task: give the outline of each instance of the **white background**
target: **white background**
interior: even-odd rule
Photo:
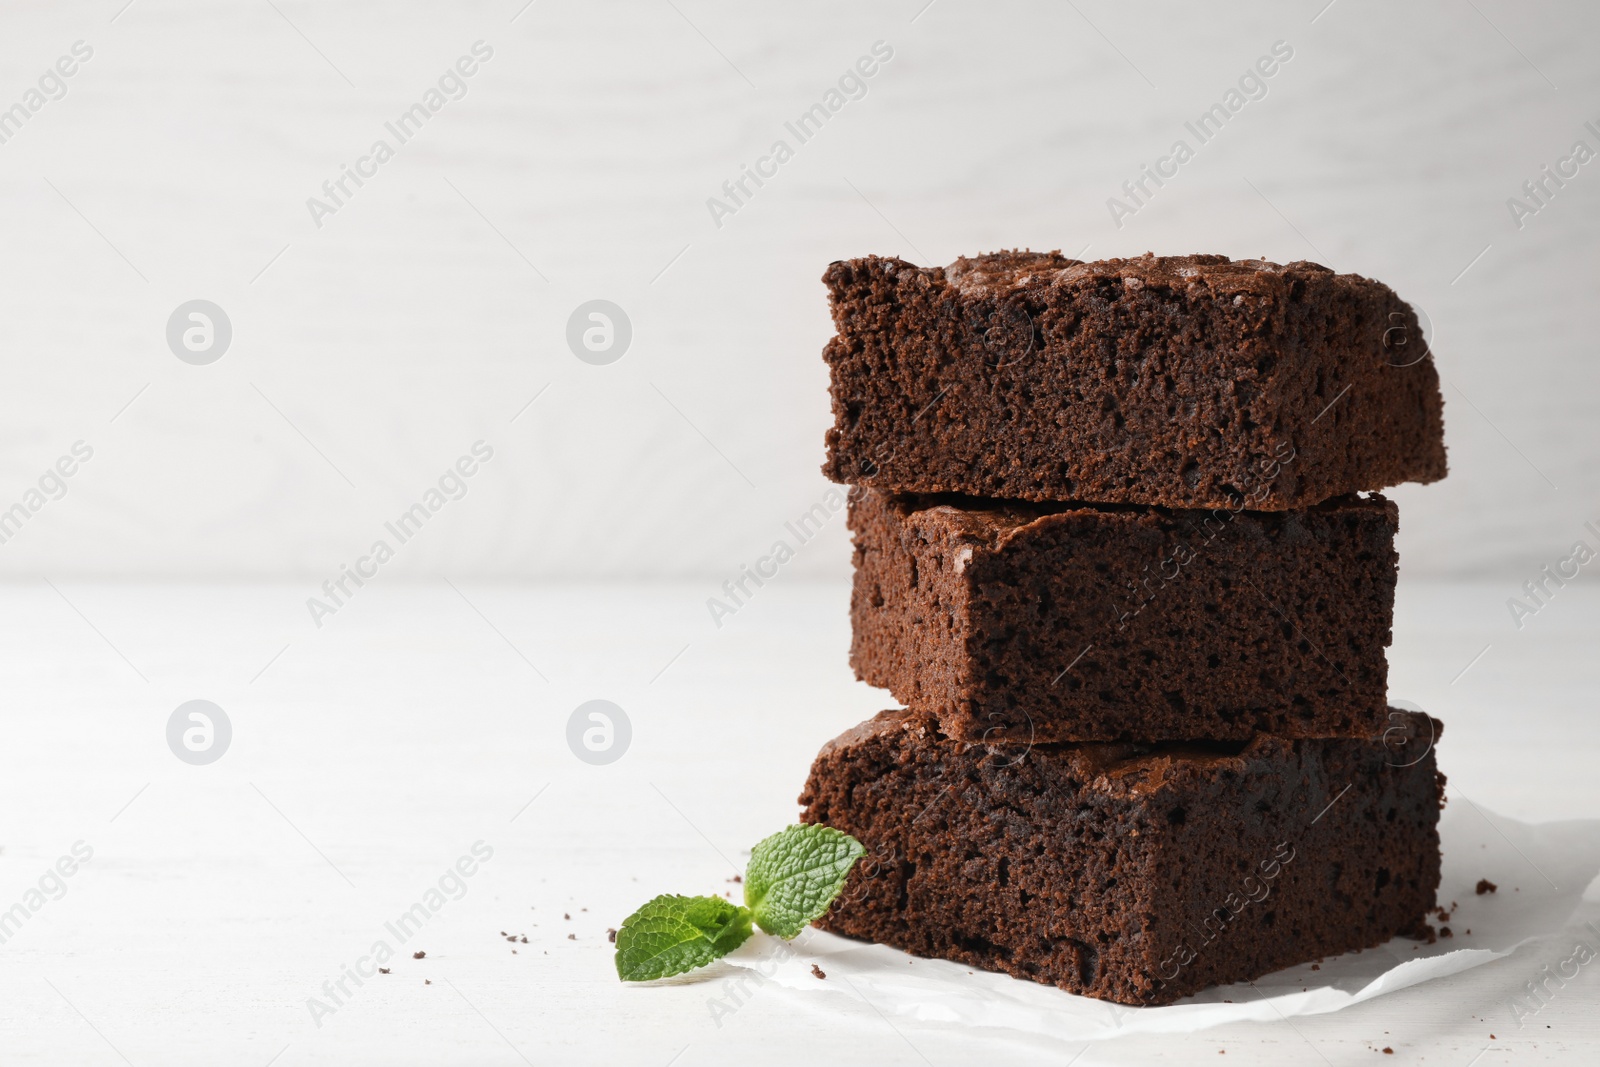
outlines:
[[[0,502],[8,506],[76,439],[93,445],[96,459],[0,553],[3,575],[326,577],[351,561],[475,439],[491,441],[498,456],[469,493],[405,551],[391,575],[622,578],[733,574],[826,490],[818,469],[829,412],[821,348],[831,331],[819,275],[831,259],[877,252],[940,265],[961,254],[1022,245],[1102,256],[1202,251],[1324,263],[1384,280],[1430,316],[1445,390],[1450,479],[1400,490],[1406,575],[1498,573],[1522,582],[1600,516],[1600,436],[1592,430],[1600,166],[1587,167],[1519,232],[1505,201],[1566,152],[1600,111],[1593,47],[1600,12],[1585,4],[1337,3],[1311,25],[1321,3],[1163,6],[934,3],[877,4],[537,3],[510,23],[520,4],[398,4],[136,3],[115,19],[112,3],[8,5],[0,47],[6,104],[80,38],[95,56],[0,152],[7,229],[0,255]],[[495,56],[337,215],[316,228],[305,203],[480,38]],[[1280,39],[1295,57],[1143,210],[1116,229],[1105,201],[1158,156]],[[209,368],[180,364],[163,342],[167,315],[193,297],[221,304],[235,326],[231,351]],[[631,350],[608,368],[579,363],[563,341],[569,312],[596,296],[620,303],[634,323]],[[813,140],[800,146],[783,130],[880,39],[895,55]],[[705,201],[783,136],[796,158],[718,229]],[[848,563],[842,522],[790,564],[793,576],[843,577]]]
[[[848,545],[838,517],[748,607],[716,629],[704,601],[820,497],[829,325],[819,274],[836,257],[893,252],[923,264],[1013,245],[1103,256],[1197,251],[1319,261],[1386,281],[1429,316],[1445,390],[1449,479],[1394,491],[1404,515],[1391,692],[1441,716],[1452,799],[1534,822],[1598,814],[1600,595],[1590,571],[1517,630],[1505,601],[1600,518],[1594,338],[1600,163],[1590,165],[1519,231],[1505,202],[1600,120],[1600,11],[1579,3],[973,4],[752,5],[685,0],[476,4],[108,1],[94,4],[9,3],[0,17],[0,108],[81,39],[95,55],[0,151],[0,510],[81,439],[95,455],[0,551],[8,610],[0,614],[0,909],[81,838],[96,858],[0,952],[0,1059],[45,1063],[567,1062],[1068,1061],[1079,1050],[922,1027],[899,1032],[869,1011],[809,1011],[774,991],[715,1028],[701,987],[621,988],[603,932],[657,891],[716,892],[752,842],[786,823],[816,747],[890,700],[852,680],[847,664]],[[1593,1057],[1598,979],[1590,969],[1525,1029],[1512,1027],[1510,1000],[1569,940],[1314,1021],[1099,1045],[1079,1062],[1293,1060],[1369,1063],[1385,1043],[1405,1062],[1467,1064],[1492,1045],[1530,1062]],[[429,969],[406,967],[317,1029],[304,1002],[479,837],[498,857],[428,933]],[[304,603],[481,438],[496,456],[357,597],[317,629]],[[1295,55],[1192,162],[1119,230],[1105,204],[1280,39]],[[335,215],[316,228],[305,203],[481,38],[495,57]],[[748,204],[716,227],[705,203],[881,39],[895,56]],[[609,768],[579,763],[564,741],[572,709],[596,696],[618,701],[633,719],[633,747]],[[213,699],[232,717],[233,748],[204,769],[174,760],[164,733],[175,706]],[[634,341],[619,363],[590,367],[566,348],[567,316],[594,297],[626,308]],[[195,297],[223,306],[235,336],[220,362],[190,367],[166,348],[167,317]],[[534,923],[518,957],[494,933]]]

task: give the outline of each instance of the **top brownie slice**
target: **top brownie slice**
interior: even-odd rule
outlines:
[[[824,472],[835,481],[899,492],[945,492],[1025,500],[1284,510],[1409,481],[1432,482],[1446,475],[1439,382],[1413,310],[1385,285],[1303,261],[1285,265],[1204,255],[1078,262],[1055,253],[1004,252],[959,260],[946,268],[919,268],[897,258],[868,257],[833,263],[825,273],[837,334],[826,347],[834,415]]]

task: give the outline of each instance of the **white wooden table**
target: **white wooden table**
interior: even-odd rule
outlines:
[[[7,1063],[547,1063],[1069,1062],[1083,1047],[887,1020],[865,1008],[765,988],[717,1025],[706,1004],[722,987],[626,988],[615,979],[606,930],[655,892],[721,892],[750,844],[790,821],[809,760],[823,740],[889,703],[885,695],[854,682],[846,666],[847,588],[777,581],[718,632],[708,620],[701,586],[512,586],[374,583],[321,631],[309,624],[301,586],[146,587],[75,582],[8,586],[0,637],[6,665],[6,741],[0,752],[0,909],[20,901],[78,841],[94,853],[0,945],[0,1059]],[[1509,624],[1501,586],[1401,583],[1391,689],[1446,720],[1441,766],[1474,802],[1523,820],[1600,817],[1600,720],[1593,715],[1600,594],[1573,586],[1519,634]],[[1077,1063],[1184,1062],[1225,1051],[1228,1063],[1367,1062],[1387,1045],[1398,1063],[1491,1064],[1512,1051],[1519,1062],[1591,1062],[1600,1045],[1600,976],[1588,967],[1520,1030],[1509,1000],[1538,970],[1570,953],[1570,938],[1525,948],[1508,959],[1333,1014],[1169,1038],[1123,1039],[1089,1046]],[[629,750],[606,767],[580,762],[564,739],[572,709],[594,697],[615,701],[632,722]],[[214,700],[233,725],[229,751],[210,766],[182,763],[166,745],[167,718],[189,699]],[[388,973],[324,991],[381,940],[398,950]],[[444,878],[446,893],[403,941],[388,928]],[[476,843],[493,854],[458,881],[447,876]],[[315,1025],[308,997],[335,1008]]]

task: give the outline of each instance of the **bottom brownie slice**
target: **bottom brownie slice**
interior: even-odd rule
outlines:
[[[817,925],[835,933],[1054,985],[1073,993],[1137,1005],[1166,1004],[1211,985],[1248,980],[1283,967],[1382,943],[1398,934],[1423,934],[1441,874],[1437,826],[1445,786],[1431,750],[1440,724],[1421,713],[1392,711],[1390,731],[1377,740],[1286,739],[1263,735],[1236,743],[980,745],[944,738],[931,713],[886,711],[829,742],[817,756],[801,799],[805,823],[823,823],[854,835],[868,849],[830,911]]]

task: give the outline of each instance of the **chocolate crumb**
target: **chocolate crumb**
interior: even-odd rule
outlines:
[[[1313,963],[1311,966],[1311,970],[1316,971],[1320,970],[1320,964]]]
[[[813,963],[811,966],[811,973],[818,979],[825,979],[826,975],[817,964]]]
[[[1383,1053],[1391,1055],[1394,1054],[1394,1050],[1390,1047],[1385,1046],[1382,1050]]]
[[[380,974],[391,974],[391,968],[380,967],[378,970]]]
[[[608,928],[607,933],[607,940],[611,943],[615,943],[617,935],[617,930],[614,928]]]
[[[1131,412],[1150,395],[1132,377],[1101,394],[1102,372],[1093,355],[1101,339],[1120,333],[1149,345],[1151,366],[1171,362],[1180,395],[1201,387],[1212,361],[1187,357],[1202,345],[1261,352],[1264,368],[1292,361],[1307,374],[1337,375],[1373,319],[1399,304],[1382,284],[1308,265],[1256,265],[1208,255],[1083,262],[1053,253],[1004,251],[957,259],[947,267],[917,268],[895,258],[871,256],[833,263],[825,272],[839,344],[830,352],[831,390],[841,424],[830,432],[826,473],[836,483],[871,481],[914,492],[934,488],[978,496],[1032,495],[1034,499],[1107,499],[1183,508],[1226,507],[1242,493],[1227,482],[1248,464],[1257,435],[1241,436],[1207,453],[1180,478],[1158,461],[1219,426],[1248,419],[1278,429],[1291,440],[1316,429],[1296,404],[1241,391],[1205,408],[1172,416],[1112,458],[1097,444],[1103,394],[1110,409]],[[1303,455],[1283,486],[1263,481],[1250,506],[1273,509],[1305,508],[1324,495],[1411,480],[1433,481],[1446,475],[1440,393],[1432,367],[1426,377],[1393,386],[1366,411],[1346,411],[1340,433],[1374,447],[1318,461]],[[1050,358],[1062,371],[1048,390],[975,388],[985,361],[1026,359],[1015,342],[998,349],[994,339],[972,326],[1013,307],[1026,318],[1074,324],[1070,342],[1047,330]],[[970,365],[941,408],[939,428],[894,419],[906,379],[938,380],[949,363]],[[1246,270],[1257,278],[1239,295],[1261,319],[1227,319],[1208,310]],[[1326,326],[1326,334],[1304,348],[1284,317],[1300,309]],[[1375,357],[1356,382],[1383,381],[1384,361]],[[1023,425],[1035,432],[1025,446],[1011,434]],[[880,371],[894,365],[897,381]],[[1030,343],[1036,327],[1020,331]]]
[[[743,879],[741,875],[736,874],[727,880],[734,883],[742,883]]]
[[[425,979],[425,985],[432,985],[431,980]]]
[[[567,934],[567,940],[576,940],[575,934],[571,933]]]
[[[1110,793],[1110,786],[1089,781],[1112,755],[1097,755],[1086,764],[1086,753],[1065,745],[1062,750],[1048,743],[1028,752],[1028,775],[991,777],[984,768],[984,745],[963,746],[963,742],[938,732],[937,716],[928,711],[916,709],[886,712],[853,728],[823,748],[813,764],[806,788],[807,819],[848,828],[867,840],[893,840],[899,853],[914,858],[941,850],[971,848],[975,856],[987,847],[1010,857],[1010,884],[1022,884],[1035,876],[1033,864],[1039,859],[1004,835],[979,839],[994,824],[1005,826],[1010,819],[1039,820],[1037,826],[1048,827],[1051,820],[1074,818],[1072,812],[1094,810],[1096,819],[1117,809],[1104,805],[1125,804],[1123,792]],[[1040,951],[1039,935],[1020,924],[1002,933],[1017,939],[1000,945],[980,940],[969,943],[954,936],[964,910],[1012,907],[997,876],[955,874],[956,863],[939,889],[951,895],[936,908],[898,897],[890,879],[879,878],[865,899],[858,900],[848,890],[843,901],[822,918],[822,929],[849,937],[914,948],[931,956],[946,955],[958,963],[1008,971],[1017,977],[1076,992],[1083,990],[1104,996],[1143,981],[1146,997],[1121,995],[1126,1001],[1173,1002],[1187,995],[1190,982],[1197,988],[1218,980],[1201,981],[1193,968],[1173,983],[1173,971],[1162,972],[1167,984],[1155,988],[1152,975],[1130,971],[1126,983],[1107,968],[1137,966],[1131,956],[1115,961],[1079,944],[1078,951]],[[1384,859],[1391,861],[1390,881],[1404,887],[1428,872],[1422,861],[1430,856],[1432,828],[1437,808],[1436,780],[1430,765],[1405,777],[1406,822],[1396,827],[1395,834],[1405,833],[1407,843],[1415,836],[1416,848],[1402,847],[1398,837],[1385,841]],[[1432,894],[1401,897],[1398,890],[1379,895],[1382,902],[1360,922],[1380,924],[1365,928],[1356,923],[1325,923],[1316,935],[1297,938],[1299,959],[1309,964],[1319,956],[1334,956],[1356,939],[1355,928],[1382,932],[1382,939],[1367,931],[1360,938],[1383,941],[1406,922],[1420,920]],[[1150,775],[1149,796],[1176,803],[1201,794],[1174,791],[1176,770],[1145,770],[1146,764],[1135,761],[1139,775]],[[1267,767],[1270,762],[1287,756],[1267,756],[1261,748],[1261,774],[1281,774],[1288,790],[1307,772],[1300,764],[1285,761],[1281,771]],[[1318,760],[1328,759],[1335,775],[1345,773],[1343,765],[1333,760],[1331,746],[1325,757],[1321,749],[1308,743],[1296,750],[1304,768],[1320,767]],[[1209,757],[1182,755],[1161,756],[1187,773],[1192,758],[1197,772],[1209,776],[1224,773]],[[1194,825],[1197,818],[1213,814],[1191,806],[1186,816],[1170,805],[1161,809],[1162,818]],[[1203,961],[1205,968],[1237,967],[1239,973],[1247,972],[1243,955],[1225,961],[1215,955]],[[914,825],[918,807],[931,808],[938,802],[937,821],[924,830]],[[1228,834],[1233,823],[1220,823],[1222,830],[1206,829],[1207,840],[1219,833]],[[1357,791],[1355,801],[1346,797],[1345,805],[1365,803],[1370,795]],[[1171,874],[1157,869],[1156,875],[1138,873],[1139,878],[1156,877],[1157,883]],[[1116,873],[1135,878],[1132,864],[1116,869]],[[1127,883],[1117,885],[1117,895],[1134,892]],[[1334,785],[1322,803],[1331,803],[1339,784]],[[950,781],[955,781],[968,792],[949,791]],[[858,788],[863,779],[874,782],[871,791]],[[1314,912],[1319,904],[1312,895],[1305,905]],[[1046,870],[1054,861],[1036,869],[1042,875],[1057,876]],[[1114,755],[1116,767],[1133,755]],[[1342,818],[1329,823],[1343,834]],[[1278,910],[1278,925],[1284,925],[1286,912]],[[1163,784],[1153,784],[1157,775],[1166,775]],[[1313,863],[1331,862],[1323,853]],[[1230,908],[1244,907],[1230,897]],[[1234,949],[1244,952],[1235,934]],[[950,507],[943,507],[946,513],[963,514]],[[1098,900],[1097,907],[1109,906],[1108,900]],[[1353,789],[1369,788],[1358,780]],[[1167,847],[1165,837],[1156,850]],[[905,804],[908,797],[921,803]],[[1009,868],[999,865],[1001,875]],[[1131,828],[1140,828],[1136,818]],[[1156,802],[1139,799],[1140,804]]]
[[[1022,648],[1042,650],[1078,640],[1078,627],[1086,625],[1064,592],[1098,580],[1095,569],[1106,566],[1111,572],[1136,571],[1145,561],[1129,539],[1146,536],[1129,512],[1077,511],[1070,551],[1059,540],[1061,527],[1041,525],[1038,510],[1022,505],[950,507],[931,497],[891,497],[875,487],[852,497],[848,524],[861,553],[857,558],[863,589],[878,589],[873,597],[858,597],[852,608],[858,670],[873,683],[907,695],[940,677],[940,703],[941,733],[964,740],[1013,741],[1021,725],[988,721],[984,710],[1007,706],[1023,692],[1040,737],[1116,737],[1119,733],[1137,741],[1193,736],[1195,730],[1216,739],[1245,737],[1252,728],[1230,720],[1226,708],[1244,706],[1273,709],[1256,722],[1264,731],[1291,736],[1332,736],[1349,712],[1322,695],[1319,684],[1338,689],[1338,677],[1314,684],[1309,677],[1297,677],[1298,691],[1315,698],[1291,716],[1285,695],[1269,696],[1253,670],[1216,678],[1205,653],[1212,651],[1231,661],[1231,653],[1219,641],[1253,645],[1259,639],[1239,629],[1188,623],[1208,631],[1206,649],[1142,648],[1153,657],[1148,667],[1114,666],[1107,662],[1090,670],[1107,672],[1100,683],[1066,692],[1067,678],[1052,686],[1064,664],[1051,668]],[[1379,619],[1387,617],[1388,601],[1366,600],[1368,583],[1380,581],[1374,568],[1379,556],[1387,560],[1395,522],[1377,501],[1350,500],[1344,504],[1297,511],[1310,544],[1301,571],[1343,575],[1326,586],[1294,585],[1293,597],[1326,597],[1329,618],[1352,619],[1340,633],[1341,646],[1363,649],[1348,668],[1365,679],[1382,677],[1381,657],[1372,649],[1381,647],[1387,633]],[[1211,568],[1254,569],[1264,564],[1253,554],[1289,535],[1264,512],[1232,511],[1235,534]],[[939,378],[942,385],[958,380],[959,372],[936,365],[958,341],[944,341],[916,351],[918,341],[906,336],[903,348],[877,358],[904,373]],[[1071,392],[1063,380],[1088,372],[1077,369],[1076,358],[1065,366],[1066,353],[1099,314],[1139,315],[1138,311],[1075,312],[1073,341],[1049,340],[1051,387],[1039,389],[1044,393]],[[928,590],[910,581],[914,562],[927,569],[935,558],[950,571],[950,596],[960,596],[960,604],[929,615],[922,599]],[[1038,608],[1026,619],[1005,620],[995,613],[997,587],[989,584],[990,566],[1001,583],[1028,582]],[[843,304],[833,308],[841,334],[829,357],[840,420],[846,421],[848,383],[839,379],[842,363],[856,358],[857,346],[845,346]],[[1199,591],[1206,586],[1161,595],[1174,598],[1161,608],[1166,618],[1205,619],[1203,605],[1223,594]],[[1007,473],[1010,489],[994,495],[1026,495],[1068,464],[1054,463],[1024,472],[1018,466]],[[954,462],[968,472],[984,461],[975,454],[970,465],[946,456],[931,461],[914,476],[926,486],[941,478],[953,490],[962,476],[942,466]],[[947,448],[960,449],[957,439],[975,439],[980,431],[951,414],[955,391],[973,387],[962,384],[940,403],[940,419],[953,418],[958,429],[940,431]],[[1129,693],[1155,693],[1163,690],[1182,690],[1184,711],[1178,714],[1164,699],[1151,706]],[[903,419],[894,447],[913,449],[921,428]],[[1134,387],[1118,379],[1093,388],[1094,395],[1114,404],[1113,393]],[[995,429],[992,449],[1016,461],[1008,435],[1016,431]],[[1116,462],[1128,462],[1148,441],[1118,451]],[[830,434],[830,448],[857,431],[837,427]],[[1276,669],[1259,660],[1262,678],[1277,670],[1296,670],[1291,659]],[[1092,474],[1085,470],[1077,484],[1086,488],[1092,479],[1107,478],[1103,467]],[[1054,413],[1038,431],[1037,441],[1057,431]],[[874,417],[869,400],[856,425],[864,431]],[[1274,616],[1256,621],[1270,634],[1282,622]],[[1008,378],[1007,394],[1029,390],[1019,379]],[[1371,705],[1362,697],[1361,722],[1367,723]],[[1385,545],[1371,553],[1355,549],[1357,544]],[[1310,581],[1308,572],[1283,579],[1295,583]],[[870,351],[877,344],[876,335],[857,344]],[[1185,477],[1170,477],[1170,482],[1187,492]],[[909,490],[915,484],[909,471],[899,484]],[[880,311],[884,319],[898,318],[898,309]],[[1020,412],[1027,402],[1015,396],[1010,402]],[[1107,493],[1123,492],[1121,478],[1107,479],[1118,484]],[[1181,377],[1198,372],[1187,367],[1172,371]],[[1272,658],[1293,654],[1285,643]],[[1197,474],[1201,468],[1192,459],[1185,470]],[[945,327],[964,336],[972,327]],[[1089,416],[1095,420],[1116,418],[1114,413]],[[947,625],[968,636],[956,640]],[[863,389],[880,389],[861,378]],[[1136,655],[1133,646],[1117,660]],[[1374,723],[1366,728],[1377,734],[1383,729]],[[980,396],[990,391],[985,385],[975,390]],[[1268,344],[1264,338],[1252,338],[1252,344]],[[1067,432],[1090,433],[1074,425]],[[943,307],[928,314],[949,315]],[[927,307],[927,297],[919,297],[919,307]],[[886,412],[895,401],[881,401]],[[1175,388],[1204,388],[1186,383]],[[1158,342],[1151,341],[1151,350],[1161,350]],[[981,366],[983,357],[968,357]],[[878,414],[879,427],[888,417]],[[1173,293],[1175,303],[1186,299]]]
[[[570,921],[571,918],[570,913],[563,913],[563,918]]]
[[[421,950],[413,952],[413,959],[422,959],[426,957],[426,952]]]
[[[1448,938],[1453,936],[1453,932],[1449,926],[1442,926],[1439,931],[1439,936],[1442,938]]]
[[[1475,892],[1478,895],[1483,895],[1487,893],[1493,893],[1497,891],[1498,885],[1486,879],[1481,879],[1476,883]]]

